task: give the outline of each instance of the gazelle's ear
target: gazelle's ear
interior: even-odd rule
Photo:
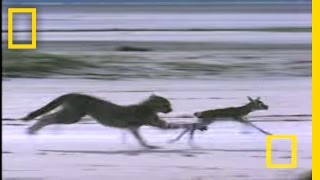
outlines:
[[[260,100],[260,96],[259,98],[258,96],[256,100]]]
[[[251,97],[247,96],[247,97],[250,102],[254,102],[254,101]]]

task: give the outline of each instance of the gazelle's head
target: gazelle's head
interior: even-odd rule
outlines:
[[[248,96],[249,97],[247,97],[250,102],[249,103],[250,107],[251,105],[252,110],[266,110],[270,107],[269,106],[263,103],[260,99],[260,97],[256,98],[257,99],[252,99],[252,98]]]

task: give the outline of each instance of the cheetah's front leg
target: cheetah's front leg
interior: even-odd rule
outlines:
[[[134,136],[142,146],[147,148],[152,149],[158,148],[160,147],[156,146],[149,145],[144,141],[139,132],[139,128],[130,128],[130,130]]]

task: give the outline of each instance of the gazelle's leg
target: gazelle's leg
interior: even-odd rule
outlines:
[[[249,121],[247,117],[245,116],[246,117],[242,117],[238,119],[235,119],[239,121],[240,121],[241,129],[241,133],[244,134],[250,134],[251,130],[250,132],[250,129],[248,129],[248,125],[249,124],[245,123]]]
[[[127,132],[121,132],[121,136],[122,144],[127,144]]]
[[[267,135],[271,135],[273,133],[270,133],[258,127],[252,123],[247,121],[240,121],[242,122],[249,126],[253,127],[254,128]]]
[[[189,143],[192,143],[195,131],[197,130],[202,131],[207,131],[208,129],[208,125],[212,123],[213,123],[213,121],[209,123],[204,123],[204,122],[192,124],[191,131],[190,129]]]
[[[193,144],[193,139],[195,130],[197,129],[197,125],[195,124],[194,124],[191,129],[190,132],[189,140],[189,144],[193,145],[191,144]]]
[[[241,128],[240,131],[241,134],[251,134],[253,130],[253,129],[247,127],[249,126],[245,123],[240,123]]]
[[[191,130],[188,128],[186,129],[180,134],[175,138],[169,141],[169,143],[172,143],[177,141],[181,139],[182,136],[183,138],[183,134],[184,135],[189,131]]]
[[[152,146],[147,144],[143,139],[139,133],[139,128],[130,128],[130,130],[134,136],[138,141],[141,145],[147,148],[153,149],[155,148],[159,148],[156,146]]]

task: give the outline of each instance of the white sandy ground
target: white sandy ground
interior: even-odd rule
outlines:
[[[139,101],[153,92],[157,92],[171,99],[175,111],[171,114],[163,116],[170,120],[185,120],[177,118],[168,118],[204,109],[240,105],[246,102],[246,95],[259,96],[271,107],[268,111],[252,113],[255,124],[273,133],[290,134],[296,134],[298,138],[298,169],[267,169],[265,163],[265,136],[253,129],[246,128],[236,123],[229,122],[212,125],[207,132],[197,133],[195,147],[189,147],[186,138],[175,144],[167,144],[166,141],[177,135],[180,131],[164,131],[146,127],[142,129],[142,135],[151,145],[160,145],[161,149],[151,150],[146,150],[140,147],[130,134],[120,130],[103,127],[94,123],[65,126],[52,126],[45,129],[36,136],[27,136],[24,129],[33,122],[25,124],[19,122],[3,121],[3,171],[4,179],[33,179],[65,180],[109,179],[122,180],[126,179],[208,180],[206,179],[225,180],[241,179],[246,180],[293,180],[311,168],[311,85],[310,78],[298,78],[293,80],[227,81],[176,80],[130,81],[116,81],[75,80],[21,79],[3,81],[3,117],[20,117],[26,113],[44,104],[53,98],[64,93],[76,91],[95,95],[122,104],[126,104]],[[285,141],[274,141],[274,162],[285,163],[290,161],[290,144]],[[258,118],[266,115],[284,115],[281,117]],[[282,121],[284,120],[308,120],[306,121]]]

